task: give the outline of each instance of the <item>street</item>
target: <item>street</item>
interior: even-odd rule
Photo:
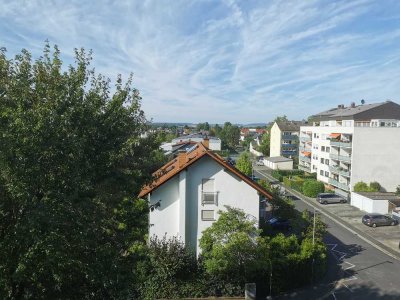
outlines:
[[[312,288],[308,287],[302,290],[295,291],[278,298],[287,299],[400,299],[400,262],[380,251],[337,223],[321,214],[322,220],[328,225],[328,233],[324,240],[329,250],[329,266],[328,273],[322,281]],[[313,208],[304,201],[298,198],[294,201],[296,210],[301,211],[306,209],[312,212]],[[265,171],[266,167],[260,167],[254,170],[254,174],[258,177],[268,180],[275,180]]]

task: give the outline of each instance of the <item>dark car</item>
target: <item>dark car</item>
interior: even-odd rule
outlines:
[[[291,225],[289,220],[277,217],[271,218],[273,219],[268,220],[268,224],[274,229],[279,230],[287,230],[291,228]]]
[[[233,166],[236,164],[235,160],[234,160],[230,157],[228,157],[226,161],[227,161],[227,163]]]
[[[317,201],[322,204],[337,203],[346,203],[347,201],[345,198],[339,195],[332,193],[321,193],[317,195]]]
[[[398,221],[388,216],[376,213],[371,213],[363,216],[362,221],[362,223],[366,225],[371,227],[384,226],[393,226],[398,224]]]

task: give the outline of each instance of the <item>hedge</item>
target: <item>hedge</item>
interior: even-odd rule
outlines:
[[[323,183],[319,181],[312,179],[308,179],[310,180],[306,180],[303,185],[303,194],[306,196],[314,198],[320,193],[322,193],[325,191],[325,187]]]
[[[288,176],[295,176],[297,175],[304,176],[304,171],[300,170],[273,170],[271,173],[272,176],[281,182],[283,181],[283,177]]]
[[[302,192],[302,188],[304,183],[304,179],[298,176],[293,176],[295,177],[285,177],[283,178],[283,182],[285,186],[291,188],[300,192]]]

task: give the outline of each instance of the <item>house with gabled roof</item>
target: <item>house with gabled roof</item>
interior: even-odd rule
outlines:
[[[199,252],[199,240],[204,230],[213,224],[218,217],[218,210],[226,210],[225,205],[241,209],[259,221],[262,210],[261,200],[268,200],[273,198],[262,186],[252,180],[207,147],[207,139],[202,143],[194,144],[188,151],[181,151],[178,156],[169,162],[153,174],[156,180],[143,188],[139,195],[140,198],[147,198],[150,206],[149,219],[149,237],[156,236],[160,238],[178,236],[186,245]]]

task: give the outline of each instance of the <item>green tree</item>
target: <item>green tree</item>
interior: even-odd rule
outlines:
[[[374,192],[379,192],[381,189],[381,185],[377,182],[370,182],[369,187],[369,191]]]
[[[270,156],[270,135],[268,131],[262,135],[262,137],[261,142],[259,147],[259,151],[261,152],[266,156]]]
[[[395,194],[399,196],[400,196],[400,186],[399,184],[396,188]]]
[[[247,152],[243,152],[240,156],[236,163],[236,168],[238,169],[243,173],[248,176],[251,176],[252,174],[252,162],[251,162],[249,154]]]
[[[288,120],[286,115],[282,115],[284,116],[277,116],[274,121],[275,122],[286,122],[290,121]]]
[[[369,190],[369,185],[368,187],[367,183],[360,181],[361,182],[357,182],[354,186],[354,192],[368,192]]]
[[[304,195],[309,197],[316,198],[319,193],[323,193],[325,191],[325,187],[323,183],[314,179],[309,179],[304,182],[302,189]]]
[[[223,145],[223,148],[233,149],[239,144],[240,136],[240,129],[237,125],[233,125],[229,122],[225,122],[223,127],[218,136],[221,140]]]
[[[196,125],[196,129],[197,131],[201,131],[203,130],[208,131],[210,130],[210,126],[208,122],[204,122],[206,123],[199,123]]]
[[[135,278],[134,268],[137,261],[137,249],[146,240],[148,207],[146,202],[132,198],[150,178],[149,174],[159,167],[154,159],[160,151],[154,137],[140,138],[149,129],[144,114],[140,107],[140,95],[132,86],[131,78],[125,83],[118,77],[115,88],[111,89],[109,80],[90,69],[91,54],[82,50],[76,50],[76,64],[63,68],[58,48],[46,45],[42,57],[33,61],[29,52],[25,50],[13,59],[7,59],[5,49],[0,50],[0,256],[0,299],[104,299],[128,298]]]
[[[259,254],[264,251],[259,252],[260,247],[266,246],[259,238],[260,231],[257,227],[257,222],[255,218],[246,214],[244,211],[226,206],[227,211],[219,211],[220,216],[217,221],[204,231],[200,241],[200,245],[202,258],[206,272],[216,277],[224,280],[228,279],[232,282],[237,282],[242,284],[260,267]]]

